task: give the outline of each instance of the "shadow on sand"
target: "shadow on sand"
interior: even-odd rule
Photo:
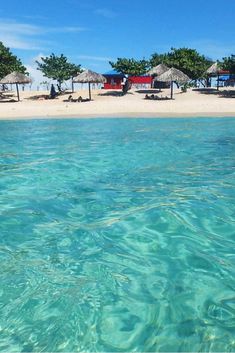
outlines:
[[[163,92],[161,91],[163,90],[155,89],[144,89],[142,90],[136,90],[137,93],[146,94],[155,94]]]
[[[235,90],[225,90],[220,88],[220,90],[218,90],[215,88],[197,88],[199,89],[194,89],[192,90],[201,94],[212,95],[216,95],[221,98],[235,98]]]
[[[5,103],[15,103],[19,101],[14,99],[13,99],[10,99],[6,100],[0,100],[0,104]]]
[[[217,95],[219,94],[219,91],[215,88],[195,88],[191,91],[197,92],[203,94],[212,95],[210,94]]]
[[[44,94],[40,94],[36,95],[25,98],[27,100],[41,100],[48,99],[49,95],[48,93],[48,95]]]
[[[104,93],[100,93],[97,95],[102,96],[107,96],[117,97],[121,97],[125,96],[123,95],[122,91],[109,91]],[[129,94],[133,95],[133,93],[131,92],[127,92],[127,95],[131,95]]]
[[[235,90],[225,90],[220,92],[220,97],[223,98],[235,98]]]
[[[71,95],[72,93],[72,91],[64,91],[60,93],[57,93],[55,97],[52,98],[50,95],[50,93],[46,94],[38,94],[24,98],[27,100],[37,100],[58,99],[58,97],[62,96]]]
[[[123,96],[122,91],[109,91],[107,92],[97,94],[100,96],[108,96],[119,97]]]

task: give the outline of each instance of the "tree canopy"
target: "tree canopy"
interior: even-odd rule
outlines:
[[[168,61],[168,54],[166,53],[167,54],[162,54],[154,53],[153,55],[152,53],[150,60],[149,60],[151,68],[158,66],[160,64],[165,64],[166,66],[166,62]]]
[[[42,71],[43,75],[48,78],[50,78],[57,81],[60,87],[64,81],[65,81],[71,78],[72,78],[81,72],[81,65],[71,64],[73,63],[68,62],[68,61],[67,57],[62,54],[60,56],[56,56],[56,55],[52,53],[49,57],[41,57],[41,62],[37,61],[36,62],[38,66],[38,70]]]
[[[195,49],[185,48],[181,48],[177,49],[175,48],[171,48],[171,51],[165,54],[161,54],[153,53],[150,59],[150,63],[151,67],[157,66],[158,64],[163,63],[169,67],[173,67],[182,71],[186,74],[193,80],[199,79],[203,77],[206,70],[212,64],[211,60],[206,58],[205,56],[198,53]]]
[[[222,67],[224,70],[228,70],[231,74],[235,74],[235,56],[234,54],[230,55],[232,56],[226,57],[223,58]]]
[[[149,62],[144,59],[140,60],[136,60],[133,58],[130,59],[126,58],[118,58],[116,62],[109,62],[109,63],[116,71],[121,73],[124,74],[132,76],[144,74],[148,70],[149,66]]]
[[[125,58],[118,58],[116,62],[109,62],[112,67],[119,72],[124,74],[133,75],[140,75],[145,73],[151,68],[156,66],[160,64],[164,64],[169,67],[173,67],[182,71],[186,74],[193,80],[204,78],[207,68],[212,64],[212,60],[209,59],[197,52],[197,50],[188,48],[171,48],[171,52],[160,54],[156,53],[152,54],[149,61],[145,60],[137,60],[133,58],[129,59]]]
[[[22,64],[21,60],[11,53],[9,48],[5,47],[3,43],[1,41],[0,43],[0,79],[13,72],[14,71],[16,71],[25,74],[27,73],[27,71],[26,67]]]

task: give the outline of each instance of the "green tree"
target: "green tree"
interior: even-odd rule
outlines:
[[[133,58],[129,59],[125,58],[118,58],[116,62],[109,62],[110,65],[117,71],[121,73],[126,74],[132,76],[144,74],[148,70],[149,66],[149,62],[144,59],[140,60],[136,60]]]
[[[26,67],[22,64],[21,60],[11,53],[9,48],[5,47],[1,41],[0,44],[0,79],[4,77],[14,71],[16,71],[25,74],[27,73],[27,71]]]
[[[223,58],[222,67],[224,70],[228,70],[230,73],[231,74],[235,74],[235,56],[234,54],[230,55],[232,56],[226,57]]]
[[[168,55],[167,53],[163,54],[154,53],[153,55],[152,53],[150,60],[149,59],[150,67],[152,68],[159,65],[160,64],[164,64],[166,65],[167,60],[168,62]]]
[[[177,49],[175,48],[171,48],[171,51],[165,54],[158,54],[156,53],[151,56],[150,61],[151,67],[153,67],[161,63],[162,63],[170,67],[174,67],[182,71],[186,74],[193,80],[204,78],[206,69],[212,64],[211,60],[206,58],[205,56],[198,53],[195,49],[185,48],[181,48]]]
[[[69,62],[68,61],[67,57],[65,57],[62,53],[60,56],[56,56],[56,55],[52,53],[49,57],[41,57],[41,62],[37,61],[36,62],[38,66],[38,70],[42,71],[43,75],[48,78],[50,78],[57,81],[60,88],[61,84],[65,81],[71,78],[72,78],[81,72],[81,65],[76,65]]]

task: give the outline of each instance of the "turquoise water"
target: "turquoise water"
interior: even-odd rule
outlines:
[[[66,352],[71,351],[182,351],[235,351],[235,119],[117,119],[0,121],[0,351]]]

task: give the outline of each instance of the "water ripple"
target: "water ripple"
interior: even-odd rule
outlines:
[[[0,122],[0,258],[1,262],[0,281],[0,351],[43,351],[47,352],[90,351],[235,351],[235,235],[234,231],[235,217],[235,158],[234,119],[153,119],[41,120]]]

